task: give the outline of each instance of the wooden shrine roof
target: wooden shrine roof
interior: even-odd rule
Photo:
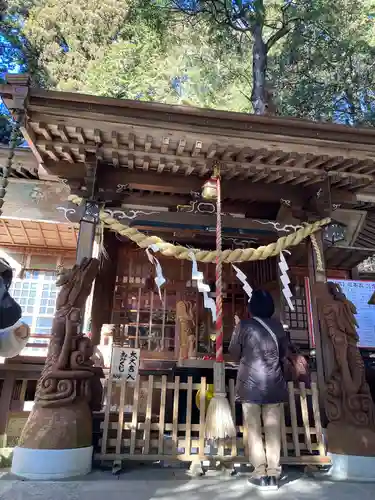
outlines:
[[[27,115],[24,134],[38,162],[45,165],[46,171],[68,177],[84,177],[84,171],[77,168],[77,164],[82,166],[89,153],[97,154],[106,164],[129,171],[152,172],[162,176],[167,173],[186,178],[192,176],[202,177],[208,173],[211,160],[218,159],[222,162],[222,174],[224,179],[248,180],[252,183],[277,184],[284,186],[311,186],[320,182],[328,176],[334,188],[352,192],[361,190],[375,181],[375,130],[312,122],[298,119],[253,115],[155,103],[113,99],[73,93],[48,91],[27,87],[27,78],[22,75],[8,75],[8,85],[0,85],[0,94],[7,106],[12,107],[12,101],[23,92],[28,92],[25,104]]]
[[[6,219],[0,218],[0,246],[7,247],[26,247],[29,249],[33,247],[40,248],[60,250],[76,250],[77,242],[78,229],[72,224],[58,224],[54,223],[12,219]]]
[[[26,116],[22,131],[30,149],[16,150],[16,164],[10,176],[42,180],[67,179],[72,190],[83,197],[87,191],[86,183],[93,157],[100,159],[100,176],[99,189],[109,194],[103,200],[112,202],[112,209],[125,204],[131,208],[149,206],[175,210],[177,205],[189,204],[193,192],[200,191],[203,181],[211,173],[213,161],[219,160],[221,164],[223,201],[223,210],[227,213],[241,213],[250,218],[275,220],[281,201],[300,201],[317,193],[322,182],[329,178],[332,189],[332,203],[346,209],[370,211],[348,247],[362,248],[353,252],[336,247],[327,249],[327,254],[349,269],[375,251],[375,226],[372,221],[375,199],[375,129],[353,127],[288,118],[253,115],[155,103],[113,99],[73,93],[49,91],[28,87],[28,79],[23,75],[8,75],[6,85],[0,85],[0,95],[9,109],[24,102]],[[0,167],[4,160],[4,150],[0,147]],[[335,254],[342,251],[342,259]],[[299,258],[296,251],[296,265]]]

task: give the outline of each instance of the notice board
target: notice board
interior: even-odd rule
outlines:
[[[369,281],[348,280],[334,279],[330,279],[328,280],[339,284],[343,292],[346,296],[355,306],[357,310],[356,318],[358,325],[357,331],[359,338],[358,346],[364,348],[375,348],[375,305],[369,305],[368,302],[375,290],[375,281]]]

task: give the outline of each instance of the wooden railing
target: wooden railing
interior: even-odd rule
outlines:
[[[106,379],[106,385],[104,410],[96,414],[94,420],[94,439],[95,459],[101,461],[146,460],[191,461],[217,459],[234,463],[247,462],[247,433],[242,424],[242,415],[240,409],[235,402],[235,383],[233,379],[228,380],[229,399],[233,414],[236,419],[237,437],[220,443],[215,447],[209,447],[206,442],[204,433],[207,384],[205,378],[195,384],[190,376],[185,383],[178,376],[171,380],[165,376],[150,376],[139,376],[135,383]],[[330,459],[326,456],[318,400],[318,392],[315,382],[309,390],[301,383],[298,388],[289,383],[289,403],[284,405],[282,413],[281,436],[282,464],[328,464]],[[38,374],[24,378],[19,374],[7,371],[6,377],[11,377],[11,385],[4,379],[1,397],[4,426],[0,431],[1,447],[11,447],[15,446],[27,416]],[[200,412],[196,405],[196,392],[201,390],[199,400]],[[25,403],[28,399],[27,409]]]
[[[25,348],[21,351],[20,356],[27,356],[46,357],[49,343],[50,341],[50,336],[39,334],[33,333],[35,334],[31,334],[28,342]],[[42,340],[45,342],[34,342],[37,340]]]
[[[213,455],[225,461],[247,462],[247,434],[235,405],[235,384],[233,378],[229,382],[229,398],[233,414],[236,418],[237,438],[223,442],[215,449],[207,447],[204,434],[205,425],[206,379],[202,378],[199,384],[194,383],[190,376],[186,382],[181,382],[178,376],[172,382],[165,376],[159,377],[151,375],[147,377],[139,377],[136,383],[130,383],[109,379],[103,420],[100,425],[99,437],[95,458],[102,461],[109,460],[174,460],[191,461],[212,459]],[[309,390],[301,383],[297,389],[289,382],[289,404],[283,405],[282,418],[282,462],[289,464],[323,464],[329,462],[325,451],[318,399],[318,392],[315,382]],[[195,400],[198,389],[200,392],[200,412],[196,409]]]
[[[14,370],[6,369],[2,370],[0,402],[0,448],[13,448],[17,443],[24,424],[25,424],[33,403],[37,381],[40,375],[41,367],[36,366],[34,374],[30,371],[26,374],[22,368],[22,364],[19,364],[20,370],[13,366]]]

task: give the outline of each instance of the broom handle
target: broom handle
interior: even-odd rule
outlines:
[[[217,185],[217,213],[216,236],[216,253],[217,251],[216,260],[216,317],[216,362],[221,363],[223,362],[223,321],[222,298],[222,243],[221,210],[221,188],[220,173],[218,173],[216,181]]]

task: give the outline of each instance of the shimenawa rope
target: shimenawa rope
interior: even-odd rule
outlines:
[[[106,211],[102,210],[99,216],[104,225],[111,230],[116,232],[123,236],[127,237],[142,248],[148,248],[150,245],[157,244],[162,255],[179,259],[191,260],[188,253],[194,252],[197,262],[215,263],[217,251],[194,249],[188,248],[167,242],[156,236],[150,236],[146,235],[135,228],[122,223],[115,219]],[[271,243],[266,246],[261,246],[257,248],[246,248],[230,249],[222,251],[222,263],[238,263],[250,261],[264,260],[270,257],[279,255],[281,251],[298,245],[305,239],[326,225],[330,223],[331,218],[327,218],[307,225],[295,232],[279,238],[276,242]],[[83,202],[83,198],[75,195],[69,195],[68,200],[74,204],[79,205]]]
[[[315,234],[311,234],[310,237],[312,245],[314,250],[316,261],[316,271],[320,272],[324,272],[324,268],[323,261],[320,248],[319,247]]]

